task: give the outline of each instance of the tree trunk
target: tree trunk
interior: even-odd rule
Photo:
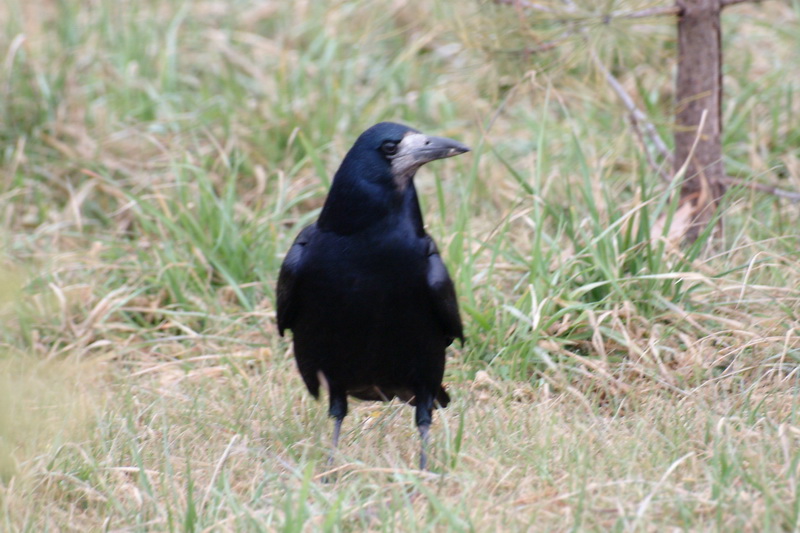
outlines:
[[[725,176],[721,144],[722,120],[721,110],[722,92],[721,68],[722,62],[720,16],[722,0],[678,0],[678,6],[681,10],[678,25],[678,68],[676,86],[676,109],[674,169],[676,173],[686,164],[681,193],[682,201],[692,201],[694,214],[692,226],[685,236],[688,241],[694,241],[710,220],[720,198],[724,192],[723,180]],[[699,132],[701,117],[706,111],[706,117],[703,129]],[[697,138],[697,146],[691,150]]]

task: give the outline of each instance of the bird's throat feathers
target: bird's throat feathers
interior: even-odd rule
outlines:
[[[331,231],[341,234],[352,234],[385,221],[389,222],[393,219],[408,219],[418,231],[423,231],[423,223],[416,190],[411,177],[402,188],[387,187],[380,183],[354,178],[341,173],[341,168],[335,177],[316,226],[323,231]]]

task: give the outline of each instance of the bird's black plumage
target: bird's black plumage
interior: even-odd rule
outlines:
[[[337,443],[342,420],[347,413],[347,395],[365,400],[388,401],[395,396],[416,406],[416,421],[423,439],[421,467],[425,468],[425,443],[434,405],[446,406],[450,399],[442,386],[446,347],[457,338],[463,340],[463,332],[454,286],[434,242],[425,231],[413,178],[417,169],[426,162],[467,152],[468,147],[449,139],[426,136],[411,128],[393,123],[380,123],[363,132],[346,156],[335,176],[318,221],[302,230],[291,247],[281,267],[277,289],[277,316],[279,333],[292,329],[295,355],[300,373],[310,393],[318,398],[321,382],[328,386],[331,416],[335,419],[334,448]]]

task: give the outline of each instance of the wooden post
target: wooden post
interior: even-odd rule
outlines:
[[[678,171],[688,162],[681,193],[683,199],[692,201],[695,205],[693,226],[686,235],[687,240],[694,241],[711,218],[718,201],[724,192],[723,180],[725,176],[721,146],[722,116],[721,112],[722,92],[721,68],[722,64],[720,14],[723,0],[678,0],[678,6],[681,10],[678,23],[678,63],[676,87],[676,108],[674,170]],[[698,135],[698,130],[704,110],[707,114],[705,123],[693,154],[692,148]]]

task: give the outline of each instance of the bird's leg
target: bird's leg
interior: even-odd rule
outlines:
[[[343,420],[342,418],[334,418],[334,427],[332,441],[332,450],[336,450],[338,448],[338,444],[340,435],[341,428]]]
[[[337,449],[340,436],[342,422],[347,413],[347,397],[345,392],[336,390],[331,388],[329,392],[329,416],[334,418],[334,426],[331,449],[328,464],[332,464],[335,451]]]
[[[427,470],[427,446],[429,438],[429,431],[432,420],[433,398],[429,393],[418,394],[416,396],[417,403],[415,417],[421,440],[420,463],[420,470]]]
[[[420,463],[420,470],[427,470],[427,454],[426,450],[428,445],[430,425],[419,425],[418,428],[420,435],[421,440]]]

